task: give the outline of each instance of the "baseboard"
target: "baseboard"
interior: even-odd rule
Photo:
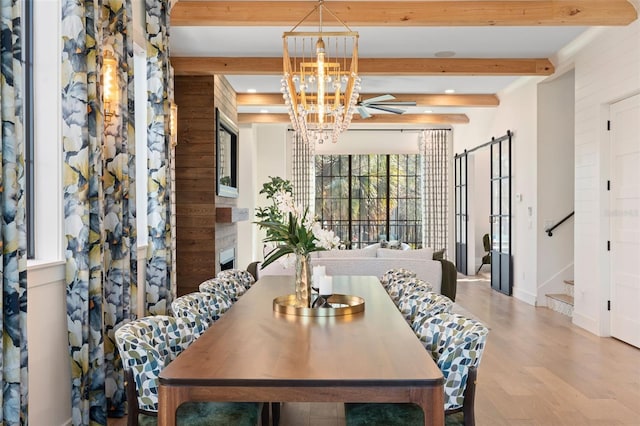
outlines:
[[[597,336],[601,336],[599,329],[598,322],[594,319],[586,316],[579,313],[574,310],[572,318],[572,323],[577,326],[584,329],[589,332]]]
[[[513,290],[513,297],[533,306],[536,306],[537,299],[537,295],[529,292],[523,291],[516,287],[514,287]]]
[[[72,418],[69,418],[66,422],[61,425],[62,426],[72,426]]]

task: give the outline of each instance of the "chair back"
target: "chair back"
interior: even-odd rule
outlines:
[[[220,278],[234,279],[239,282],[244,286],[247,291],[255,282],[254,276],[249,272],[245,270],[237,269],[228,269],[218,273],[217,277]]]
[[[150,413],[158,413],[158,376],[162,370],[184,350],[193,340],[193,335],[188,323],[185,319],[162,315],[157,315],[143,318],[129,322],[117,329],[115,333],[116,343],[123,362],[123,368],[131,373],[134,381],[137,397],[137,408]]]
[[[175,299],[171,305],[171,309],[173,316],[186,319],[189,323],[196,339],[214,322],[218,320],[232,305],[231,301],[222,290],[211,293],[205,292],[195,292],[184,295]]]
[[[475,320],[469,319],[457,314],[444,313],[425,318],[414,330],[444,375],[445,405],[445,410],[460,409],[464,404],[464,394],[467,384],[470,367],[479,367],[489,329],[485,325]]]
[[[416,278],[416,273],[407,269],[403,268],[395,268],[387,271],[381,276],[380,281],[384,288],[387,289],[391,283],[399,279],[410,278]]]
[[[484,234],[483,237],[483,245],[485,252],[490,252],[491,250],[491,243],[490,239],[489,234]]]
[[[248,290],[238,281],[234,279],[224,278],[213,278],[202,282],[199,286],[199,291],[202,292],[215,293],[221,291],[225,293],[231,300],[234,303]]]
[[[433,288],[429,283],[415,277],[410,277],[408,278],[402,278],[392,281],[387,288],[387,292],[396,305],[397,305],[400,299],[416,291],[429,291]]]
[[[398,308],[405,319],[413,328],[415,323],[420,323],[424,321],[424,317],[436,315],[445,312],[450,313],[454,303],[447,297],[428,290],[416,289],[412,292],[404,295],[398,300]]]

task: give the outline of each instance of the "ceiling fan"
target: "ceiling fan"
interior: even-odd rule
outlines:
[[[357,104],[359,115],[364,119],[371,117],[372,115],[367,109],[369,108],[396,114],[403,114],[406,110],[397,107],[417,106],[415,101],[392,101],[396,98],[389,94],[382,95],[363,100],[359,100]]]

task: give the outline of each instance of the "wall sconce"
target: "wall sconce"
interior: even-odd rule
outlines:
[[[103,99],[105,119],[108,123],[116,112],[115,110],[118,104],[119,94],[117,78],[117,62],[111,51],[106,51],[103,60],[102,74],[103,80],[102,89],[103,87]]]
[[[178,140],[177,136],[178,114],[178,107],[175,103],[171,103],[170,110],[170,128],[171,146],[174,147],[177,145],[177,140]]]

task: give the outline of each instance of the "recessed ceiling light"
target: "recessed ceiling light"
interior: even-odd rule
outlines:
[[[455,93],[455,90],[453,89],[446,89],[444,92],[447,94],[451,94]]]
[[[247,93],[257,93],[257,90],[253,88],[249,88],[248,90],[247,88]]]
[[[439,51],[435,53],[434,56],[440,58],[447,58],[452,57],[456,55],[456,52],[452,51]]]
[[[261,109],[260,112],[264,114],[264,113],[268,113],[269,111],[266,109]]]

